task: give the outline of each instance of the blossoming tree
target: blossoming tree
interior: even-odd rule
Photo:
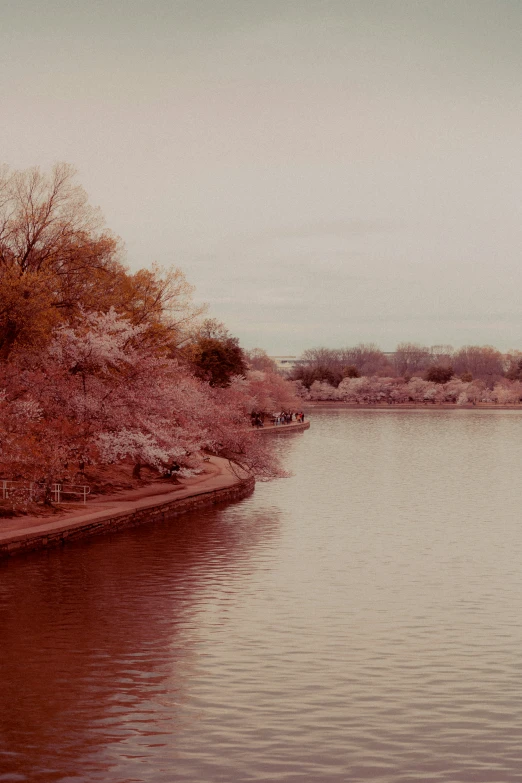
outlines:
[[[132,460],[136,477],[143,463],[160,469],[174,463],[194,467],[205,450],[222,455],[263,476],[280,475],[269,446],[248,429],[248,413],[255,403],[275,404],[291,397],[286,382],[262,372],[249,373],[250,378],[235,378],[228,388],[213,387],[192,375],[186,365],[182,365],[165,350],[152,351],[141,339],[145,325],[134,325],[111,309],[108,313],[84,313],[75,326],[58,327],[47,349],[37,357],[31,356],[18,365],[8,364],[0,366],[0,386],[3,390],[0,400],[0,458],[11,477],[42,481],[47,485],[61,477],[72,477],[81,462],[105,463]]]

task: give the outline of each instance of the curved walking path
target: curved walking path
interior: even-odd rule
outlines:
[[[10,518],[0,518],[0,558],[20,553],[61,545],[69,541],[140,524],[151,521],[160,521],[195,509],[245,497],[253,491],[256,479],[231,464],[228,460],[211,456],[206,463],[202,474],[189,478],[181,478],[178,483],[162,481],[154,482],[138,489],[126,490],[89,500],[87,505],[71,504],[69,508],[64,507],[54,516],[22,516]],[[306,422],[277,426],[269,425],[256,431],[280,434],[309,429],[310,423]]]
[[[86,506],[75,504],[71,508],[51,517],[24,516],[0,519],[0,557],[62,544],[67,541],[142,523],[154,519],[164,519],[193,509],[243,497],[254,489],[254,478],[233,470],[228,460],[212,457],[205,465],[205,472],[195,477],[180,480],[179,484],[155,482],[139,489],[124,491],[90,500]]]

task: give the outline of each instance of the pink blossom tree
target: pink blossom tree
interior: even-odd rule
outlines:
[[[4,389],[0,403],[0,458],[10,474],[43,481],[48,485],[59,477],[72,474],[81,461],[104,463],[132,459],[137,476],[142,463],[161,469],[174,461],[181,465],[195,465],[205,450],[241,461],[245,468],[267,475],[278,475],[279,469],[268,448],[248,431],[247,412],[259,395],[264,394],[264,400],[276,401],[285,390],[278,382],[255,376],[250,380],[240,378],[227,389],[213,388],[193,376],[165,351],[149,352],[140,338],[144,327],[133,325],[112,311],[86,314],[75,326],[58,328],[47,350],[25,365],[3,365],[0,387]]]

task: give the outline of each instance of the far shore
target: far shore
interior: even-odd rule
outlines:
[[[482,403],[458,405],[455,403],[361,403],[352,403],[334,400],[314,401],[308,400],[303,403],[305,410],[321,407],[326,408],[335,408],[359,410],[373,409],[386,410],[448,410],[452,411],[467,410],[511,410],[522,411],[522,403],[518,404],[503,405],[492,403]]]

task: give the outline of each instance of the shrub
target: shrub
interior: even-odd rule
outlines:
[[[428,369],[425,375],[425,380],[431,382],[442,384],[446,383],[452,378],[453,374],[453,366],[434,365]]]

